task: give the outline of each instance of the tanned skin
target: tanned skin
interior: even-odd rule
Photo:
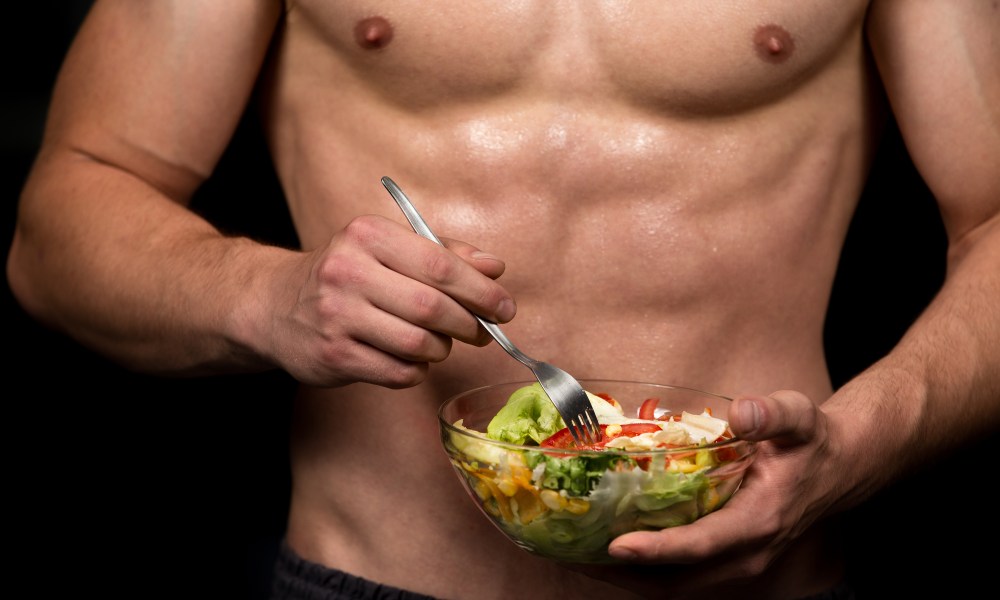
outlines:
[[[705,597],[737,589],[741,598],[795,598],[829,589],[844,576],[842,559],[824,537],[826,518],[858,505],[926,460],[1000,426],[1000,94],[997,2],[938,0],[797,0],[588,2],[538,0],[510,3],[288,0],[214,0],[210,2],[97,0],[67,57],[56,86],[43,146],[22,194],[7,276],[18,300],[35,318],[134,370],[170,376],[283,369],[299,381],[291,449],[293,486],[286,542],[303,558],[378,582],[443,598],[559,597],[568,586],[587,597]],[[609,551],[636,564],[605,569],[569,568],[526,554],[502,537],[464,495],[440,446],[434,412],[447,396],[478,385],[526,378],[526,371],[489,340],[469,311],[497,320],[520,346],[578,376],[676,383],[738,397],[728,417],[736,433],[761,444],[741,491],[723,509],[689,526],[620,536]],[[939,204],[948,237],[947,277],[941,290],[891,353],[834,391],[823,352],[823,324],[838,259],[887,111],[891,109],[915,164]],[[187,208],[193,194],[212,173],[253,93],[302,248],[286,249],[223,233]],[[386,174],[403,187],[448,247],[414,235],[379,181]]]

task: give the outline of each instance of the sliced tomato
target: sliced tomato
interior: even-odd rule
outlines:
[[[586,449],[602,449],[609,440],[615,437],[633,437],[641,434],[659,431],[661,427],[654,423],[626,423],[620,425],[620,431],[610,438],[607,432],[608,425],[601,424],[602,440],[595,444],[585,446]],[[577,448],[575,441],[568,428],[563,428],[541,442],[540,447],[564,449],[573,449]]]

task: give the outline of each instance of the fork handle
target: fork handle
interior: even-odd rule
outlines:
[[[484,328],[508,354],[529,368],[533,370],[538,362],[526,356],[509,340],[497,324],[473,313]]]
[[[402,211],[416,233],[441,245],[443,244],[440,239],[436,236],[405,194],[393,180],[386,176],[382,176],[381,181]]]
[[[394,181],[386,176],[382,176],[381,181],[402,211],[416,233],[443,246],[441,241],[433,232],[409,199]],[[515,346],[509,340],[497,324],[477,314],[472,313],[484,328],[508,354],[529,368],[533,368],[536,362],[525,355]]]

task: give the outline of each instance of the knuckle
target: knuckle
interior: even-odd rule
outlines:
[[[373,382],[377,383],[391,389],[402,389],[416,386],[423,382],[427,376],[429,368],[427,363],[423,363],[413,362],[414,363],[397,364],[379,373],[374,377]]]
[[[394,342],[398,349],[397,351],[400,356],[407,358],[416,359],[426,357],[426,351],[429,345],[428,340],[429,334],[426,330],[418,328],[409,328],[407,331],[400,333]]]
[[[500,287],[496,285],[487,285],[483,287],[478,296],[479,306],[488,307],[492,310],[496,307],[500,306],[501,301],[504,297],[504,294]]]
[[[403,334],[396,341],[398,349],[398,355],[406,359],[424,362],[439,362],[447,358],[451,348],[451,338],[423,329],[415,328],[411,331]]]
[[[808,397],[803,394],[796,392],[785,392],[783,397],[787,403],[786,413],[791,411],[790,420],[794,425],[794,429],[805,432],[811,432],[815,430],[819,416],[819,410],[816,404]]]
[[[359,215],[350,220],[343,230],[344,237],[360,245],[367,245],[381,235],[381,229],[379,219],[373,215]]]
[[[314,372],[308,379],[320,385],[327,383],[358,381],[376,384],[393,389],[403,389],[418,385],[426,379],[428,372],[428,363],[408,360],[397,357],[383,355],[379,358],[373,358],[371,353],[363,351],[359,345],[347,343],[329,343],[321,347],[316,358],[317,363],[314,367]]]
[[[318,266],[317,271],[317,276],[320,282],[326,284],[338,287],[344,287],[364,283],[368,277],[368,271],[353,261],[331,258],[321,262]]]
[[[434,284],[446,284],[451,282],[455,279],[457,270],[457,264],[450,252],[436,249],[436,251],[427,253],[423,261],[421,269],[425,277]]]
[[[329,342],[322,345],[319,350],[318,361],[325,369],[337,371],[350,367],[358,362],[360,358],[353,350],[351,344],[343,343]]]
[[[758,554],[746,560],[743,564],[739,574],[741,579],[747,581],[754,579],[764,574],[770,566],[770,561],[763,554]]]
[[[416,323],[423,325],[434,323],[440,320],[445,313],[445,305],[442,294],[433,289],[423,288],[413,292],[410,299],[410,308],[413,312],[413,317]]]

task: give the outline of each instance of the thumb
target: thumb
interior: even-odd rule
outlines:
[[[734,434],[741,438],[754,441],[769,440],[790,445],[806,442],[815,437],[819,416],[819,410],[817,404],[800,392],[788,390],[779,390],[768,396],[745,395],[735,398],[729,412],[729,421]]]

